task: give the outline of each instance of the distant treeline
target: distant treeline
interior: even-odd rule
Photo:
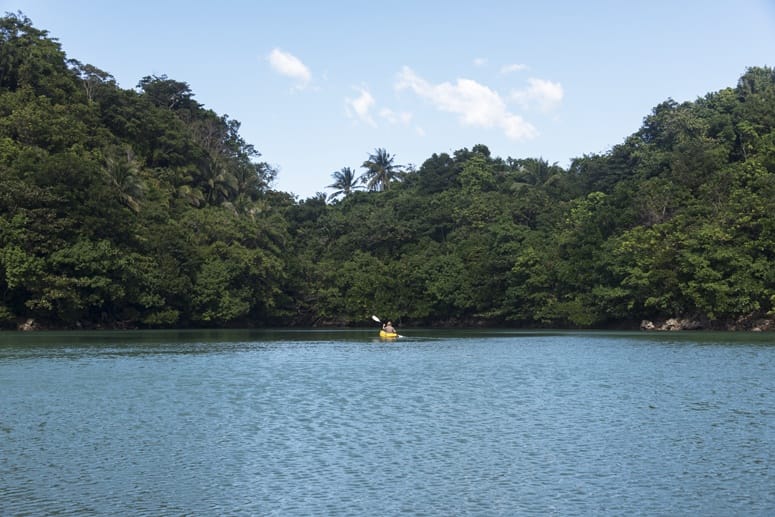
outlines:
[[[302,200],[271,188],[276,173],[239,134],[240,123],[198,104],[188,84],[162,76],[142,77],[135,89],[120,89],[110,73],[68,58],[58,42],[20,13],[0,17],[0,328],[14,328],[27,321],[42,328],[110,328],[367,324],[372,313],[408,324],[600,327],[673,317],[692,318],[710,325],[741,324],[772,316],[775,303],[775,71],[767,67],[749,67],[734,86],[682,104],[668,99],[646,116],[640,129],[604,154],[590,154],[573,160],[567,169],[538,158],[498,158],[481,144],[449,154],[433,154],[419,167],[400,166],[386,149],[376,149],[359,174],[349,168],[320,172],[322,178],[333,178],[332,192]]]

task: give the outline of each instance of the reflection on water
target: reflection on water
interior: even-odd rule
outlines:
[[[775,511],[775,476],[771,471],[775,442],[775,348],[766,334],[676,334],[479,331],[404,331],[410,338],[387,342],[376,339],[374,330],[280,331],[196,331],[0,334],[0,514],[147,515],[516,515],[769,515]]]

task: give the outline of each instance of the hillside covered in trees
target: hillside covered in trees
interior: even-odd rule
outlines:
[[[320,173],[333,179],[330,193],[303,200],[271,188],[276,172],[260,159],[260,152],[239,135],[240,123],[200,105],[188,84],[162,75],[142,77],[135,89],[121,89],[109,73],[67,57],[58,42],[20,13],[0,17],[0,327],[12,329],[27,321],[41,328],[255,327],[365,324],[373,312],[409,325],[503,325],[515,327],[637,327],[643,319],[687,318],[706,328],[767,328],[775,306],[775,69],[749,67],[733,86],[681,104],[668,99],[645,116],[641,128],[605,153],[575,158],[567,169],[538,158],[499,158],[480,144],[448,154],[434,154],[418,167],[402,167],[386,149],[376,149],[359,173],[348,168]]]

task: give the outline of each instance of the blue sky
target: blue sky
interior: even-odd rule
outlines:
[[[360,165],[377,148],[385,148],[399,164],[420,164],[432,155],[484,143],[500,158],[540,158],[567,167],[573,157],[605,152],[638,129],[653,107],[665,100],[689,101],[734,84],[749,66],[775,66],[775,0],[523,1],[398,0],[385,2],[272,0],[207,2],[194,0],[99,2],[80,0],[0,0],[0,12],[21,10],[38,27],[58,39],[68,56],[111,73],[122,88],[134,88],[145,75],[163,75],[189,84],[198,103],[241,122],[241,133],[279,172],[274,187],[303,199],[328,190],[332,173],[346,166],[363,173]]]

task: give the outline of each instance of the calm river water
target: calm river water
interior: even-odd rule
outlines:
[[[403,331],[410,337],[390,342],[378,341],[372,331],[346,330],[329,332],[267,331],[120,332],[0,334],[0,515],[400,515],[747,515],[775,515],[775,334],[491,332]]]

